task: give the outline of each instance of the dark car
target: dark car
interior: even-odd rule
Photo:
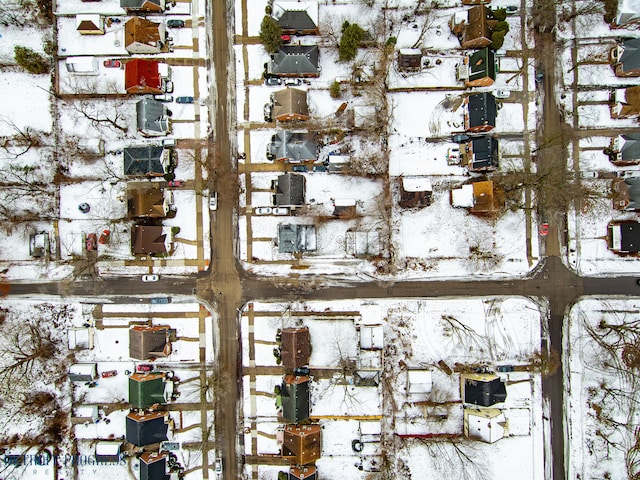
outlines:
[[[292,167],[292,171],[295,172],[308,172],[308,167],[304,165],[296,165]]]
[[[190,96],[180,96],[175,99],[176,103],[183,104],[189,104],[194,103],[194,97]]]
[[[266,103],[263,108],[263,117],[265,122],[271,122],[272,120],[272,104],[270,103]]]
[[[469,135],[465,134],[455,134],[457,135],[453,135],[452,140],[454,143],[458,143],[459,144],[464,143],[470,140],[470,139]]]
[[[278,86],[282,84],[282,82],[280,78],[276,77],[267,77],[265,80],[265,85],[270,86]]]
[[[170,19],[172,20],[168,20],[166,25],[170,28],[182,28],[185,26],[185,22],[183,20],[175,19]]]
[[[514,367],[510,365],[499,365],[501,366],[497,366],[496,369],[499,372],[512,372],[514,371]]]
[[[307,367],[298,367],[300,368],[295,368],[293,371],[294,375],[304,376],[308,376],[310,373],[310,369]]]
[[[86,250],[89,251],[95,251],[97,248],[97,235],[93,233],[89,234],[87,234],[86,239]]]

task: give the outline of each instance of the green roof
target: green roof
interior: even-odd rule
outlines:
[[[149,374],[135,374],[129,377],[129,402],[133,408],[146,408],[157,403],[163,404],[167,403],[164,396],[166,382],[163,374],[155,373]]]

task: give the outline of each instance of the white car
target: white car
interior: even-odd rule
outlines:
[[[272,214],[275,215],[288,215],[289,213],[289,208],[285,207],[274,207],[272,210]]]
[[[272,214],[272,208],[270,207],[257,207],[256,209],[255,207],[254,213],[257,215],[267,215]]]
[[[159,280],[159,276],[155,274],[151,274],[147,275],[143,275],[142,278],[142,282],[155,282]]]
[[[218,457],[219,458],[215,458],[214,468],[214,472],[220,474],[223,472],[223,466],[222,459]]]
[[[212,192],[209,199],[209,208],[212,212],[213,211],[217,210],[218,206],[218,197],[217,192]]]
[[[493,92],[493,93],[496,98],[505,99],[510,97],[511,91],[507,90],[497,90]]]

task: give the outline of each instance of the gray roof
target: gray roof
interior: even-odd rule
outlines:
[[[628,194],[629,204],[624,208],[627,210],[640,210],[640,178],[630,177],[632,178],[627,178],[623,181],[628,187]]]
[[[302,31],[307,30],[315,30],[317,27],[307,12],[302,10],[286,10],[277,21],[280,27],[284,30],[298,30]]]
[[[285,160],[291,162],[300,162],[308,160],[316,161],[317,157],[317,143],[313,134],[307,133],[300,133],[285,131],[279,131],[272,137],[272,141],[270,145],[270,152],[274,155],[276,160]]]
[[[299,206],[304,204],[305,188],[305,176],[289,173],[288,173],[278,177],[277,182],[277,186],[275,198],[275,204],[279,206]]]
[[[169,130],[169,122],[167,114],[167,109],[163,103],[150,98],[146,98],[136,103],[137,121],[137,126],[138,130],[144,133],[157,134],[166,134]]]
[[[124,169],[125,175],[132,176],[136,176],[150,174],[157,174],[161,175],[165,173],[161,160],[163,151],[163,146],[146,146],[142,147],[128,147],[124,148]]]
[[[278,224],[278,247],[279,253],[293,253],[311,251],[316,251],[316,235],[315,226],[311,225],[285,224]]]
[[[120,0],[120,7],[127,9],[138,9],[142,7],[145,3],[149,2],[161,7],[161,3],[160,0]]]
[[[623,53],[618,62],[623,65],[624,72],[633,70],[640,69],[640,38],[636,38],[627,40],[622,43]]]
[[[622,156],[622,160],[625,161],[640,160],[640,134],[625,134],[620,136],[624,141],[620,149],[620,152]]]
[[[282,46],[277,53],[273,54],[270,71],[276,75],[281,74],[285,75],[289,74],[310,75],[319,75],[319,51],[317,45],[306,46],[304,45],[295,45],[293,46]]]

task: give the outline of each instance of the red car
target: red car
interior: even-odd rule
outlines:
[[[104,67],[109,68],[120,68],[121,66],[121,62],[118,60],[105,60],[103,63]]]
[[[173,181],[168,181],[167,184],[168,187],[183,187],[185,182],[180,180],[171,180]]]
[[[291,43],[291,36],[286,34],[282,34],[284,35],[281,35],[281,40],[283,44],[287,44]]]
[[[545,236],[548,235],[549,230],[549,226],[548,223],[542,223],[539,229],[539,233],[541,236]]]
[[[141,364],[136,366],[136,372],[139,373],[145,373],[153,371],[153,366],[148,364]]]
[[[116,376],[117,374],[117,370],[112,370],[110,371],[106,371],[101,373],[101,377],[103,378],[107,378]]]
[[[97,235],[92,233],[91,234],[87,234],[86,239],[86,250],[89,251],[95,251],[97,248]]]
[[[106,244],[109,240],[110,235],[110,231],[108,230],[103,230],[103,231],[99,238],[98,242],[101,244]]]

